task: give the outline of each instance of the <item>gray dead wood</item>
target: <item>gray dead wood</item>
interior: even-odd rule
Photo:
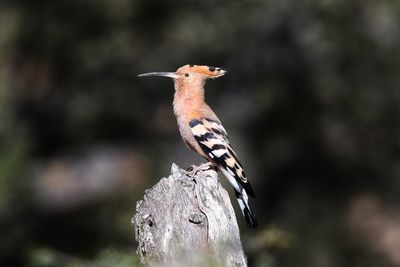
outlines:
[[[246,260],[241,243],[238,225],[227,191],[219,183],[217,172],[209,168],[209,164],[203,164],[198,167],[194,166],[194,171],[188,172],[173,164],[171,170],[171,175],[167,178],[163,178],[152,188],[146,190],[143,200],[137,201],[136,213],[132,219],[135,230],[135,237],[139,244],[137,252],[140,256],[142,264],[156,266],[247,266]]]

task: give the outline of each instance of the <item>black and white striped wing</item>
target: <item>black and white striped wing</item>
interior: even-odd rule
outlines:
[[[240,162],[237,155],[230,144],[226,131],[220,122],[212,119],[202,118],[204,119],[195,119],[189,122],[189,125],[193,135],[199,144],[204,153],[217,165],[233,186],[237,192],[241,192],[241,186],[250,196],[254,197],[256,195],[246,177],[246,175]]]

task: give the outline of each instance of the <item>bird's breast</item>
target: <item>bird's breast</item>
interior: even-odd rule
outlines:
[[[179,131],[185,144],[192,150],[207,158],[195,138],[190,127],[189,122],[194,119],[197,118],[192,116],[198,115],[198,111],[187,111],[186,113],[176,114],[175,113],[176,117]]]

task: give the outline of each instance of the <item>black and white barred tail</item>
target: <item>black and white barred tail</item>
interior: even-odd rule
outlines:
[[[254,212],[249,205],[248,201],[248,197],[246,191],[243,189],[241,193],[240,193],[235,190],[235,194],[241,210],[244,217],[248,226],[249,227],[253,228],[257,226],[257,220],[256,216]]]
[[[257,219],[255,214],[252,208],[250,207],[249,202],[248,195],[245,188],[228,172],[225,170],[220,166],[218,166],[221,171],[231,184],[232,185],[234,189],[235,195],[239,204],[239,206],[248,226],[248,227],[253,228],[257,226]],[[251,189],[251,191],[253,194],[252,196],[254,196],[254,191],[252,189],[249,183],[247,183]]]

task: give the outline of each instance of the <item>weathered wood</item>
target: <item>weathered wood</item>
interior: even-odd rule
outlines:
[[[248,266],[241,244],[239,231],[235,215],[227,192],[219,182],[217,172],[209,168],[210,164],[203,164],[198,167],[194,166],[194,170],[189,172],[184,170],[173,164],[171,170],[171,174],[168,178],[164,178],[151,189],[146,190],[144,198],[137,202],[136,213],[132,219],[135,229],[135,237],[139,244],[137,252],[140,256],[142,263],[146,265],[173,266]]]

